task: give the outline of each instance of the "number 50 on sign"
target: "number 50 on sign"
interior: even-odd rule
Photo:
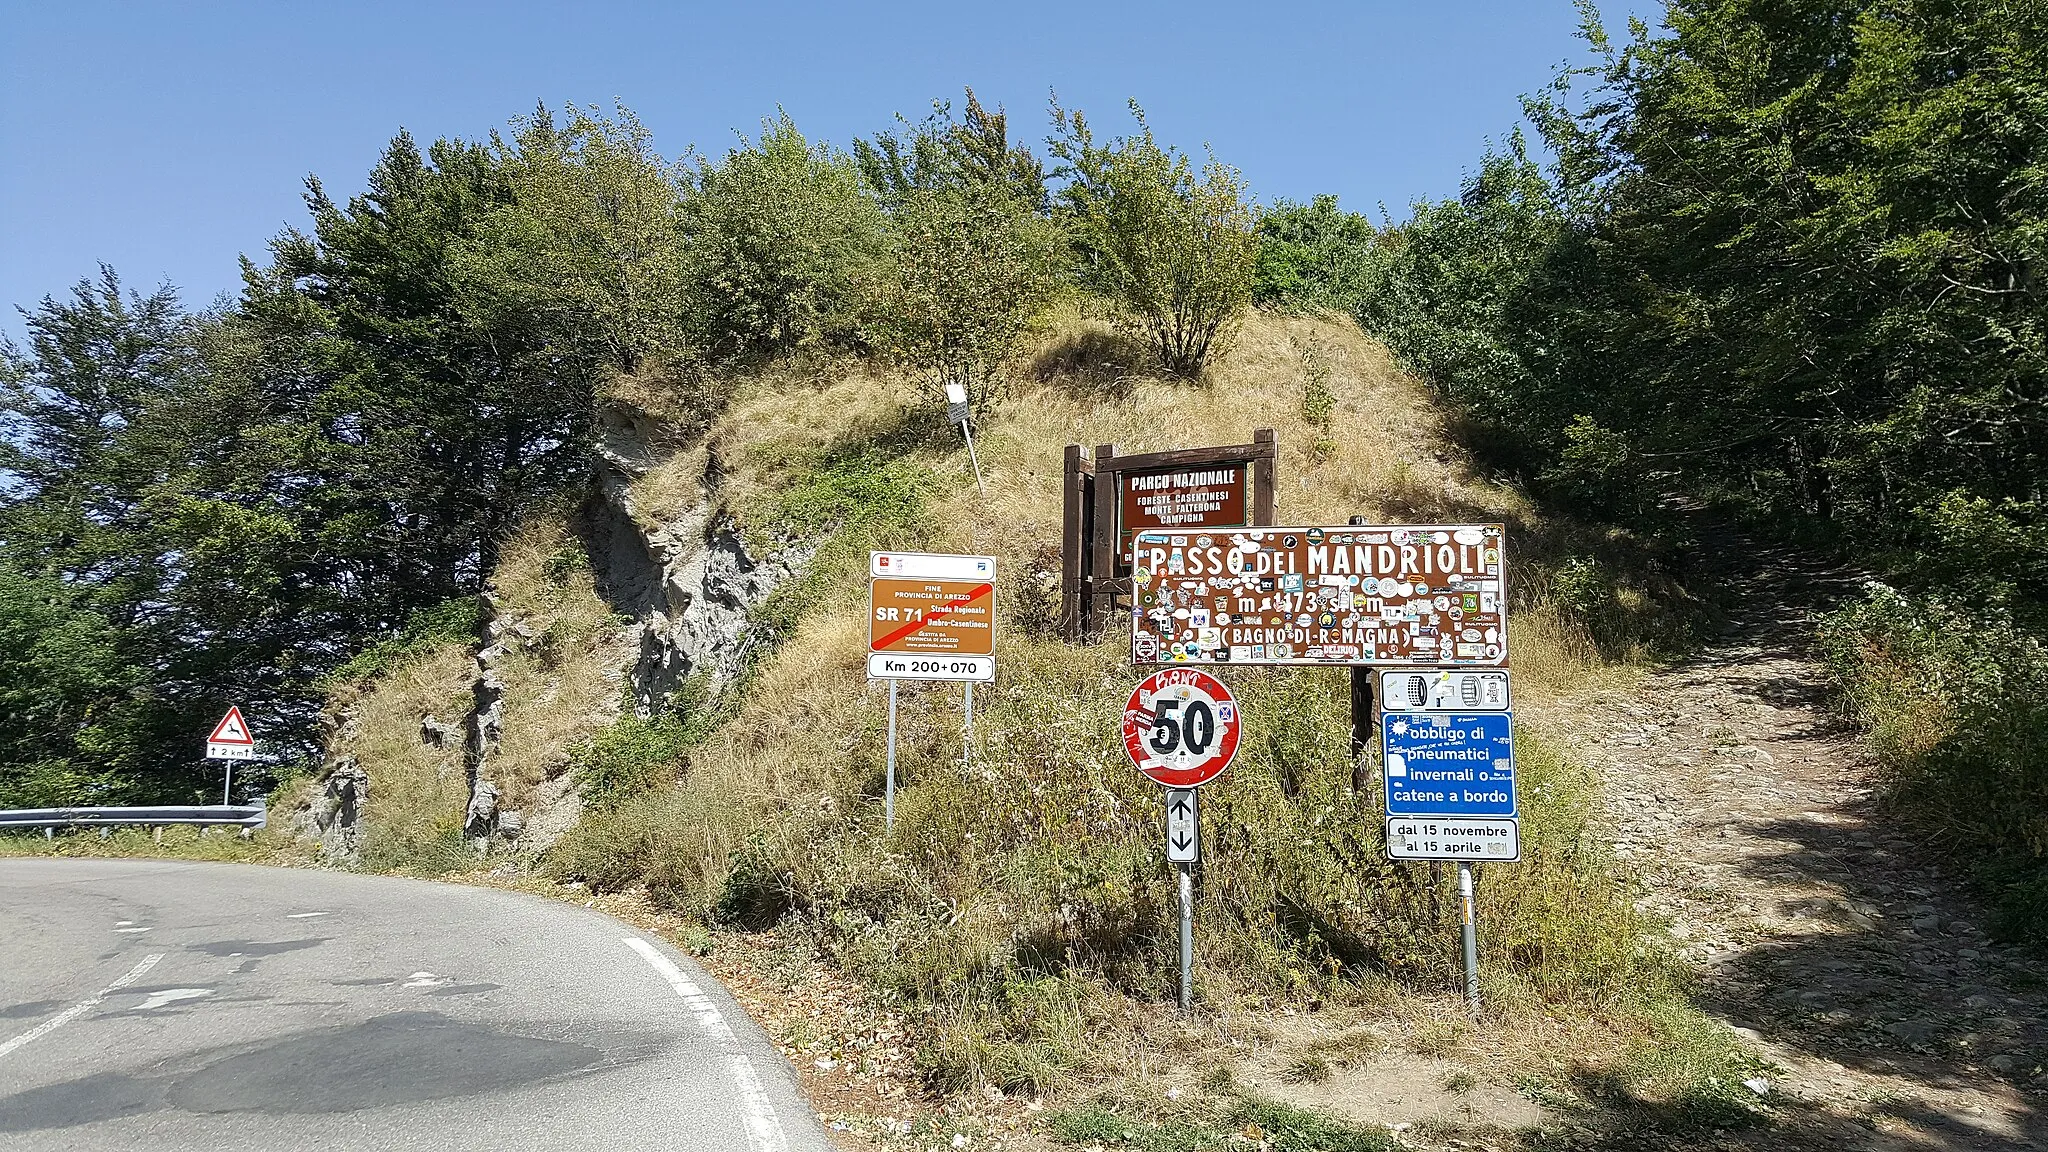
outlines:
[[[1239,742],[1241,720],[1234,698],[1217,679],[1197,669],[1176,668],[1159,671],[1142,681],[1132,693],[1123,716],[1122,730],[1127,750],[1136,766],[1153,781],[1175,788],[1192,788],[1215,779],[1227,768]]]

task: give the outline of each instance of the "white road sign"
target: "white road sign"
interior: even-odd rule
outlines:
[[[891,653],[872,653],[869,658],[867,675],[872,679],[906,679],[981,682],[992,681],[996,663],[991,656],[922,655]]]
[[[252,759],[254,755],[254,740],[238,708],[232,705],[208,736],[206,758],[213,759]]]
[[[1381,706],[1383,712],[1394,713],[1427,711],[1450,712],[1508,711],[1511,707],[1509,674],[1506,670],[1478,671],[1444,668],[1381,672]]]
[[[1387,819],[1387,843],[1389,856],[1394,859],[1429,860],[1453,860],[1483,862],[1512,862],[1520,860],[1518,820],[1511,818],[1396,817]]]
[[[888,552],[871,552],[871,577],[925,578],[986,581],[995,578],[996,562],[993,556]]]
[[[1176,789],[1168,789],[1166,796],[1166,859],[1172,863],[1193,863],[1199,859],[1199,829],[1197,793],[1195,789]]]

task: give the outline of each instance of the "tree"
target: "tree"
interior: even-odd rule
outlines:
[[[995,186],[1030,213],[1043,214],[1050,208],[1043,164],[1027,147],[1009,143],[1006,114],[1000,106],[992,112],[981,104],[970,86],[965,91],[965,110],[956,119],[948,102],[934,101],[932,114],[915,126],[901,119],[906,133],[882,132],[872,140],[855,140],[855,160],[867,184],[891,212],[917,190]]]
[[[1243,175],[1211,156],[1198,177],[1188,156],[1158,145],[1135,100],[1130,107],[1141,131],[1098,145],[1083,115],[1053,105],[1054,131],[1048,150],[1061,162],[1063,219],[1078,251],[1082,281],[1120,307],[1127,326],[1142,334],[1170,374],[1198,378],[1209,355],[1226,343],[1251,302],[1258,256],[1257,211],[1246,202]]]
[[[523,503],[585,477],[595,389],[613,364],[586,313],[557,309],[504,283],[479,283],[479,277],[520,261],[478,254],[515,194],[498,155],[481,145],[438,140],[425,155],[401,132],[373,169],[366,193],[338,206],[309,180],[314,234],[286,233],[273,245],[274,269],[251,279],[245,308],[260,341],[274,334],[294,351],[269,361],[284,370],[313,375],[324,463],[345,477],[352,507],[332,511],[372,527],[384,569],[363,589],[380,624],[391,628],[417,608],[478,590],[495,564],[498,548]]]
[[[481,327],[502,326],[502,318],[548,317],[551,328],[562,332],[580,326],[593,333],[618,371],[632,373],[646,356],[674,350],[682,344],[688,265],[683,244],[682,173],[653,152],[650,134],[628,108],[608,117],[595,109],[567,108],[560,121],[545,106],[517,121],[511,142],[493,134],[494,157],[507,185],[508,201],[485,217],[453,256],[465,294],[463,308]]]
[[[11,477],[10,491],[0,501],[0,527],[10,551],[44,569],[103,586],[123,586],[110,610],[124,623],[158,580],[154,573],[136,568],[132,535],[150,530],[138,516],[141,491],[165,462],[131,451],[130,435],[150,402],[196,370],[191,326],[170,289],[161,288],[147,296],[124,294],[113,268],[102,265],[98,281],[80,281],[65,299],[46,297],[34,312],[24,312],[29,347],[0,342],[0,472]]]
[[[133,767],[135,750],[118,736],[129,694],[141,687],[136,669],[124,658],[116,629],[104,617],[80,604],[81,595],[58,578],[27,574],[10,563],[0,562],[0,808],[57,806],[112,801],[124,790],[124,770]]]
[[[1059,239],[1055,229],[998,181],[985,181],[960,186],[911,189],[891,217],[896,275],[891,290],[884,294],[873,327],[881,347],[927,375],[933,398],[943,398],[945,385],[960,385],[978,413],[992,401],[997,372],[1015,352],[1020,336],[1055,286]]]
[[[963,387],[977,413],[993,400],[998,371],[1013,354],[1031,318],[1058,287],[1061,238],[1045,215],[1046,193],[1042,167],[1028,149],[1009,145],[1004,111],[986,109],[968,89],[964,117],[957,119],[942,101],[922,123],[856,143],[856,158],[865,180],[889,212],[890,276],[871,301],[867,328],[879,349],[925,374],[931,400],[942,399],[947,384]]]
[[[852,159],[825,146],[810,144],[786,115],[766,124],[759,142],[743,142],[718,163],[702,162],[690,175],[683,215],[691,277],[690,313],[700,345],[721,357],[754,357],[830,342],[858,344],[860,303],[877,276],[886,246],[885,220]]]

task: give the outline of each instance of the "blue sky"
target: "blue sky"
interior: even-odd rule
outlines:
[[[1517,122],[1516,95],[1543,86],[1559,63],[1581,55],[1570,0],[1296,5],[1071,3],[713,4],[380,2],[110,3],[103,0],[0,0],[0,331],[21,332],[13,306],[30,304],[111,262],[132,287],[172,282],[191,307],[238,288],[237,255],[262,257],[268,237],[304,219],[300,181],[315,172],[337,196],[357,190],[381,146],[403,125],[423,142],[441,134],[479,137],[536,104],[626,102],[671,156],[690,145],[716,152],[782,105],[808,134],[843,144],[972,85],[984,101],[1008,106],[1014,135],[1041,142],[1049,91],[1108,130],[1125,127],[1124,101],[1137,96],[1163,139],[1193,151],[1206,142],[1244,170],[1261,200],[1334,192],[1354,210],[1451,194],[1484,145]]]

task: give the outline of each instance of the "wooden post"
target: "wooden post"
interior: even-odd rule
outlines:
[[[1277,447],[1277,434],[1273,428],[1259,428],[1254,430],[1254,443],[1260,451],[1251,463],[1253,496],[1253,506],[1251,510],[1251,523],[1255,526],[1272,526],[1275,522],[1275,482]]]
[[[1121,476],[1111,466],[1118,452],[1114,443],[1097,446],[1094,458],[1093,522],[1092,526],[1093,550],[1086,633],[1089,640],[1099,638],[1108,626],[1115,607],[1115,575],[1120,539],[1118,505],[1121,495]]]
[[[1369,773],[1365,765],[1364,752],[1371,739],[1374,698],[1373,668],[1368,665],[1354,665],[1349,668],[1350,682],[1351,737],[1350,746],[1352,761],[1351,789],[1354,793],[1366,791],[1369,786]],[[1349,518],[1349,525],[1358,526],[1368,523],[1367,517],[1355,515]]]
[[[1065,451],[1063,476],[1061,589],[1062,593],[1061,636],[1069,642],[1082,640],[1083,612],[1083,574],[1087,571],[1088,543],[1086,524],[1085,488],[1082,473],[1084,451],[1079,444],[1068,444]]]

